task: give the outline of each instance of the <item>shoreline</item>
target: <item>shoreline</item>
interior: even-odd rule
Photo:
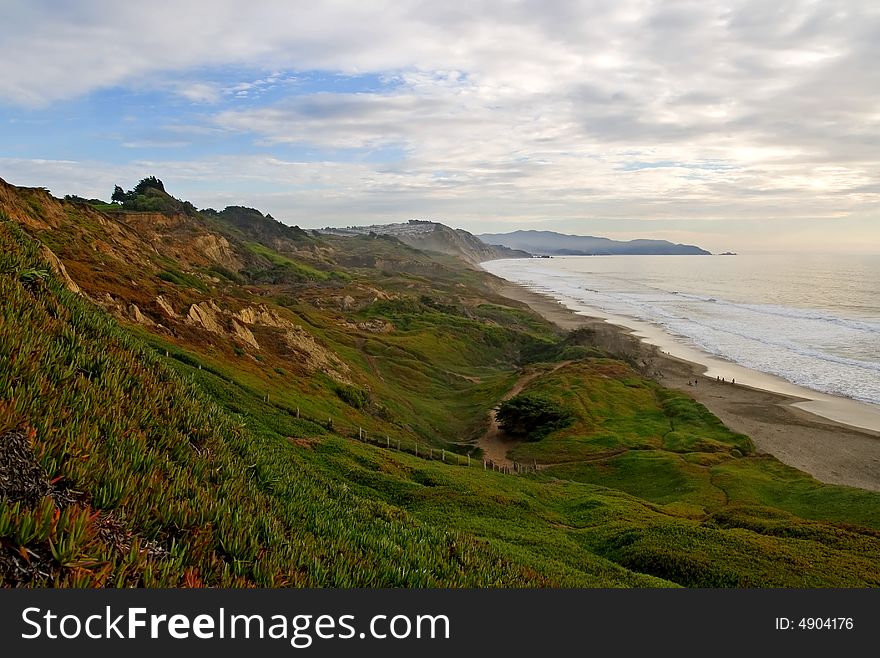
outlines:
[[[653,370],[652,376],[665,386],[686,393],[705,406],[732,430],[748,435],[759,452],[771,454],[782,462],[807,473],[822,482],[880,491],[880,410],[874,411],[870,405],[807,390],[774,376],[754,371],[678,343],[673,337],[650,325],[609,316],[597,318],[595,309],[575,310],[546,294],[531,290],[519,284],[498,278],[497,292],[503,296],[522,303],[563,330],[589,328],[597,332],[598,339],[613,348],[635,349],[641,360]],[[699,381],[696,387],[688,384],[695,380]],[[732,377],[741,383],[729,383]],[[723,377],[727,382],[718,381],[716,377]]]

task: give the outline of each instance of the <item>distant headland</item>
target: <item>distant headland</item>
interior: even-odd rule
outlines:
[[[693,245],[677,244],[664,240],[639,239],[627,241],[618,241],[603,237],[568,235],[551,231],[519,230],[514,232],[495,234],[483,234],[476,236],[488,245],[496,245],[525,251],[536,255],[711,255],[709,251]]]

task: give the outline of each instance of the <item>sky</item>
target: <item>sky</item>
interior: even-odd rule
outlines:
[[[818,251],[880,254],[880,5],[875,1],[746,0],[741,2],[630,0],[470,2],[336,0],[317,2],[249,0],[119,2],[115,0],[2,0],[0,79],[0,177],[16,185],[43,186],[55,193],[108,199],[116,183],[129,190],[144,176],[157,175],[170,193],[204,207],[251,206],[302,227],[346,226],[430,218],[477,233],[533,228],[622,239],[655,238],[697,244],[714,251]]]

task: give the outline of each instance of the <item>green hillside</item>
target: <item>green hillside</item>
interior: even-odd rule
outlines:
[[[732,433],[699,404],[644,377],[621,359],[559,332],[527,309],[494,293],[491,277],[449,257],[422,253],[385,236],[316,237],[272,223],[250,208],[202,214],[100,212],[85,204],[58,202],[42,191],[3,186],[0,244],[0,584],[6,586],[125,586],[538,587],[653,586],[845,587],[880,585],[880,494],[822,484],[766,455],[755,455],[748,437]],[[516,461],[539,465],[536,473],[512,475],[485,470],[475,440],[487,429],[488,414],[525,371],[539,373],[523,389],[570,410],[574,422],[511,451]],[[70,282],[54,270],[43,244],[63,263]]]

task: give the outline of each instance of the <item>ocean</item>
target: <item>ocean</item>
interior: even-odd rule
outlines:
[[[681,342],[712,355],[822,393],[880,405],[880,256],[797,255],[679,256],[592,256],[497,260],[481,264],[489,272],[555,298],[570,307],[589,314],[589,309],[653,324]]]

